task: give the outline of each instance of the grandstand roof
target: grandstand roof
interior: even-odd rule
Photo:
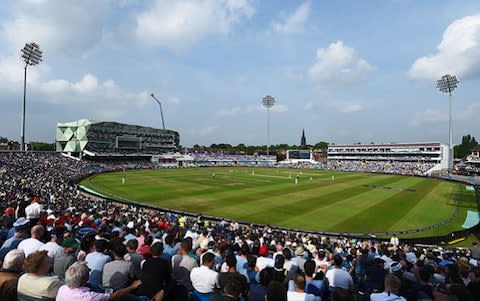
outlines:
[[[87,119],[80,119],[75,121],[62,123],[57,123],[57,128],[58,126],[63,127],[71,127],[86,126],[98,123],[100,123],[99,121],[95,121]]]
[[[169,132],[173,130],[164,129],[160,129],[147,126],[133,124],[129,124],[110,121],[97,121],[86,119],[79,119],[79,120],[68,122],[61,123],[57,123],[57,127],[83,127],[98,124],[108,124],[126,126],[131,126],[141,128],[157,130]]]

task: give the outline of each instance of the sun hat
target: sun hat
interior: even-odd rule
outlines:
[[[21,217],[17,219],[13,225],[14,226],[16,230],[21,230],[26,228],[29,222],[29,220],[24,217]]]

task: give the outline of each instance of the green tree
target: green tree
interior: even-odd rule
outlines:
[[[30,147],[32,151],[55,151],[55,144],[51,143],[37,142],[30,142]]]
[[[321,141],[319,142],[313,146],[316,149],[328,149],[329,143],[324,141]]]
[[[469,134],[462,137],[462,141],[461,144],[457,145],[454,146],[454,157],[457,158],[464,158],[469,155],[474,147],[478,145],[478,143],[475,138]]]

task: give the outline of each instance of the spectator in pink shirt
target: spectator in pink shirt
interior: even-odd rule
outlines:
[[[89,269],[84,262],[77,262],[68,268],[65,277],[65,285],[61,286],[56,297],[56,301],[70,301],[74,300],[79,301],[110,301],[120,299],[141,286],[141,281],[138,280],[133,282],[130,286],[110,293],[99,293],[91,291],[87,286],[87,282],[89,277]]]

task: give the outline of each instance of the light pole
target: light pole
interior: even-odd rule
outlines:
[[[449,148],[448,169],[448,173],[451,174],[453,167],[453,156],[454,158],[453,149],[453,142],[452,119],[452,92],[457,86],[459,82],[456,76],[452,76],[448,74],[441,77],[441,79],[437,81],[437,87],[440,91],[444,93],[448,93],[449,99]]]
[[[150,96],[159,104],[161,116],[162,124],[164,130],[165,128],[163,113],[161,102],[155,97],[153,93],[152,92]]]
[[[25,151],[25,130],[26,108],[26,89],[27,69],[28,65],[33,66],[39,64],[42,60],[42,52],[40,49],[38,44],[32,42],[30,43],[26,43],[23,49],[21,49],[21,57],[25,64],[24,71],[24,84],[23,105],[21,127],[21,151]]]
[[[270,136],[270,108],[274,107],[275,101],[274,97],[268,95],[264,97],[263,96],[262,102],[263,106],[267,109],[267,150],[267,156],[269,156]]]

